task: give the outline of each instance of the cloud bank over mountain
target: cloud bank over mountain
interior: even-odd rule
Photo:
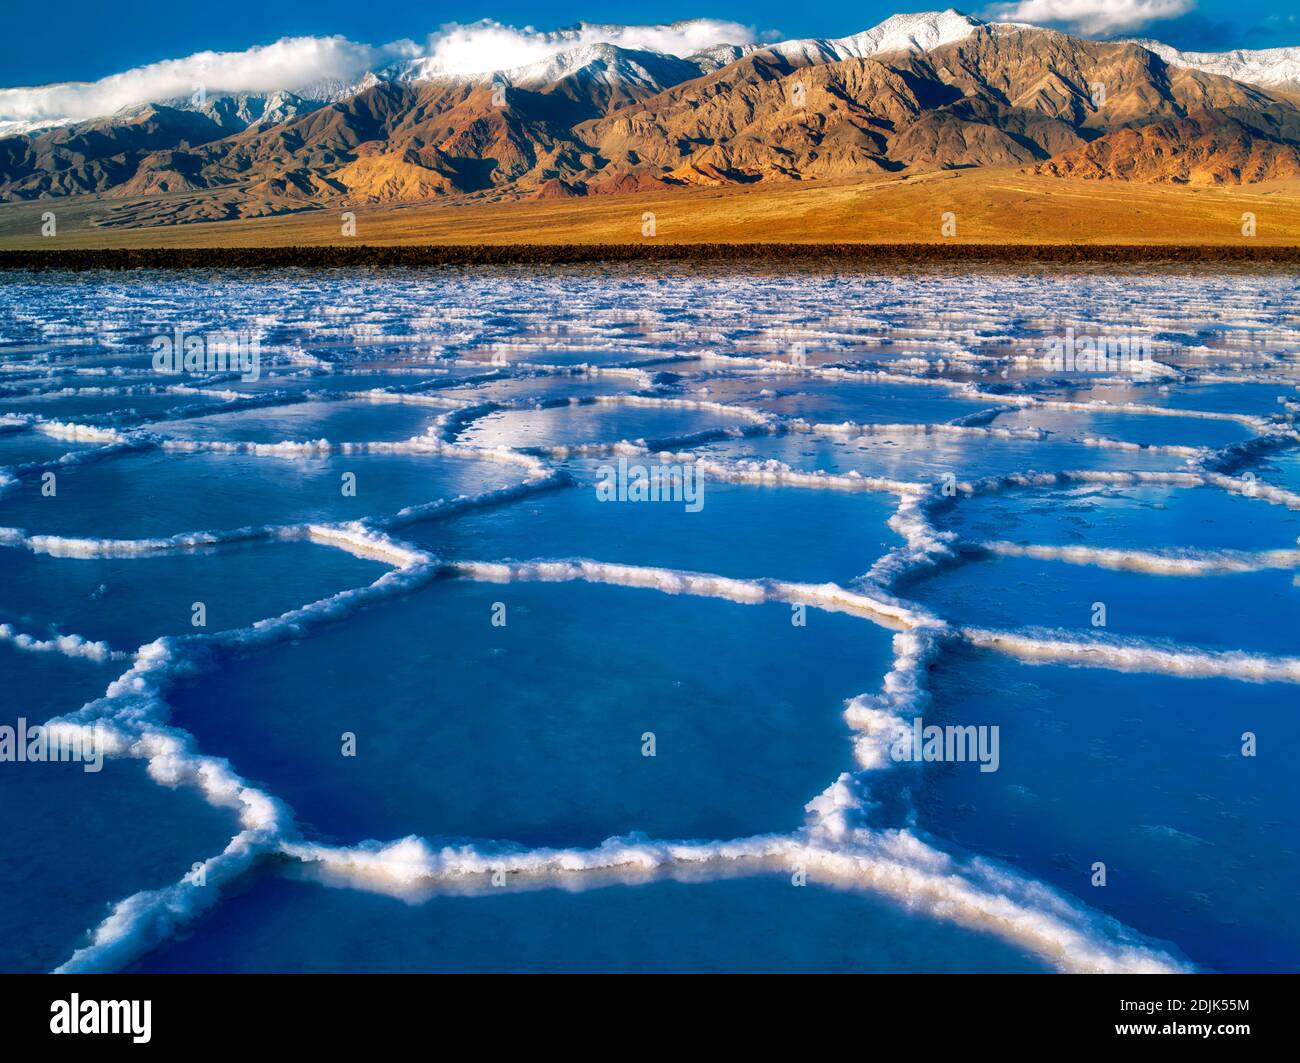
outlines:
[[[748,44],[757,40],[754,29],[733,22],[702,19],[665,25],[623,26],[588,24],[552,31],[509,27],[488,19],[469,25],[447,24],[420,43],[405,39],[378,46],[353,41],[341,36],[288,38],[236,52],[204,51],[182,58],[159,61],[95,81],[0,89],[0,123],[50,123],[85,120],[152,102],[191,97],[201,87],[206,95],[287,91],[313,99],[330,99],[343,95],[369,72],[406,60],[421,59],[424,74],[469,74],[523,66],[581,46],[606,43],[622,48],[685,56],[722,44]]]
[[[1156,21],[1171,19],[1187,14],[1195,8],[1196,0],[1018,0],[1011,3],[995,3],[985,8],[982,14],[989,19],[1038,25],[1058,24],[1084,34],[1101,36],[1132,31]]]
[[[448,25],[429,37],[423,53],[429,57],[430,67],[447,74],[470,74],[521,67],[538,62],[565,51],[596,44],[609,44],[628,50],[650,51],[683,57],[723,44],[752,44],[757,38],[754,29],[732,22],[704,18],[664,25],[627,26],[580,23],[577,27],[541,32],[528,27],[519,30],[487,19],[471,25]]]
[[[200,52],[184,58],[159,61],[95,81],[0,90],[0,120],[23,122],[50,120],[78,120],[110,114],[151,101],[190,97],[201,84],[206,94],[300,90],[322,83],[350,84],[374,67],[420,54],[419,47],[409,40],[378,47],[353,42],[338,36],[286,38],[269,45],[255,46],[241,52]]]

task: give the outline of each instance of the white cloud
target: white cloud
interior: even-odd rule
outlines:
[[[200,83],[208,96],[237,92],[307,91],[327,82],[339,88],[356,83],[365,73],[399,61],[428,56],[424,69],[457,75],[522,66],[583,45],[606,42],[623,47],[686,55],[720,43],[749,43],[755,40],[754,31],[737,23],[703,20],[656,26],[613,26],[582,24],[570,29],[542,32],[529,28],[517,29],[487,20],[470,25],[449,24],[429,36],[423,48],[408,39],[376,47],[337,36],[287,38],[240,52],[204,52],[145,65],[92,82],[73,82],[36,87],[0,89],[0,124],[51,123],[109,115],[121,109],[149,102],[190,97]]]
[[[302,90],[322,81],[352,82],[373,66],[418,53],[417,46],[407,40],[378,48],[337,37],[286,38],[269,45],[252,47],[242,52],[199,52],[185,58],[160,61],[91,82],[72,82],[32,88],[0,89],[0,121],[76,120],[111,114],[123,108],[149,102],[190,96],[200,84],[208,95],[235,92],[261,92],[279,89]]]
[[[994,4],[983,11],[983,16],[992,20],[1035,24],[1056,23],[1085,34],[1102,35],[1131,31],[1154,21],[1176,17],[1191,11],[1196,5],[1196,0],[1018,0],[1018,2]]]
[[[538,62],[562,52],[597,43],[609,43],[626,49],[647,50],[680,56],[686,56],[719,44],[748,44],[756,41],[753,29],[733,22],[700,19],[666,25],[640,26],[622,26],[582,23],[575,27],[553,31],[539,32],[530,27],[518,29],[487,20],[469,25],[448,24],[428,39],[426,53],[429,58],[429,68],[452,74],[470,74],[496,70],[508,70]]]

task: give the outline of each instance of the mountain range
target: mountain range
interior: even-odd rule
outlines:
[[[103,224],[129,226],[256,217],[342,204],[592,196],[686,187],[829,180],[971,167],[1016,166],[1046,176],[1201,185],[1239,184],[1300,176],[1300,49],[1187,54],[1154,41],[1093,41],[1045,28],[983,21],[951,10],[895,17],[851,37],[716,46],[685,56],[590,42],[511,70],[448,74],[429,58],[408,59],[367,73],[357,81],[148,103],[84,121],[12,132],[0,139],[0,202],[93,194],[110,202]]]

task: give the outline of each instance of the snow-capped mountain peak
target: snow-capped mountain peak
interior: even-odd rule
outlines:
[[[699,74],[699,67],[687,60],[655,52],[632,51],[606,43],[597,43],[554,55],[544,60],[511,70],[494,72],[493,77],[522,88],[538,88],[553,84],[565,78],[582,75],[607,86],[624,85],[658,89]]]
[[[950,8],[941,11],[894,15],[868,30],[838,39],[809,38],[782,42],[768,47],[791,61],[802,63],[831,62],[852,58],[866,58],[874,55],[900,51],[923,52],[965,39],[985,22]]]
[[[689,65],[702,75],[759,50],[771,50],[800,63],[829,62],[897,51],[926,51],[964,38],[986,23],[951,8],[941,11],[894,15],[870,29],[840,39],[796,39],[769,45],[750,43],[717,43],[685,57],[628,45],[630,28],[582,24],[571,30],[555,31],[556,39],[579,41],[597,31],[610,39],[575,46],[527,64],[484,71],[459,71],[445,57],[429,56],[404,61],[381,72],[383,79],[406,83],[451,77],[479,81],[497,78],[521,86],[551,83],[592,65],[603,64],[607,80],[625,76],[633,83],[644,83],[648,74],[643,64],[630,60],[629,56],[656,54],[662,59]],[[687,22],[673,25],[680,30]]]
[[[241,53],[200,53],[185,59],[163,61],[96,81],[0,90],[0,135],[28,134],[73,122],[114,115],[124,108],[157,101],[178,109],[207,111],[221,126],[268,125],[323,105],[345,100],[383,83],[407,84],[442,79],[483,83],[496,80],[535,90],[573,77],[606,87],[611,100],[626,100],[628,91],[638,98],[716,70],[756,52],[776,53],[797,67],[902,52],[925,52],[964,40],[984,26],[1002,27],[951,9],[895,15],[869,29],[845,37],[793,39],[773,44],[758,43],[751,28],[707,18],[647,27],[582,23],[553,31],[517,30],[492,21],[445,27],[420,50],[409,40],[375,48],[338,38],[288,39]],[[1265,87],[1300,91],[1300,47],[1214,53],[1181,51],[1154,39],[1132,40],[1175,66],[1192,68]],[[196,83],[209,85],[208,100],[234,100],[217,108],[176,95]]]
[[[943,11],[896,15],[863,32],[837,39],[801,39],[766,45],[752,43],[716,44],[685,57],[603,41],[579,45],[521,66],[474,72],[455,72],[444,58],[428,56],[400,62],[380,72],[380,78],[402,84],[444,79],[482,83],[497,81],[523,88],[539,88],[573,76],[585,76],[603,85],[655,91],[710,72],[757,51],[772,50],[801,65],[839,61],[898,51],[923,52],[964,38],[986,23],[950,8]],[[556,31],[556,39],[575,40],[596,31],[620,41],[628,36],[620,27],[597,27],[584,24],[572,30]],[[689,24],[678,23],[677,30]]]
[[[1266,87],[1300,87],[1300,47],[1286,47],[1258,50],[1239,49],[1222,52],[1183,51],[1151,39],[1135,39],[1130,42],[1157,54],[1170,65],[1195,69]]]
[[[830,42],[857,57],[897,51],[928,51],[966,38],[977,28],[986,24],[978,19],[949,8],[939,12],[894,15],[872,28],[861,33]]]

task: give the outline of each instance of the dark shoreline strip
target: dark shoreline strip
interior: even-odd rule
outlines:
[[[643,243],[639,244],[471,245],[325,245],[321,246],[0,250],[0,269],[43,270],[213,269],[252,269],[514,265],[533,266],[632,262],[745,263],[763,266],[925,266],[967,263],[1036,264],[1254,264],[1268,266],[1300,266],[1300,246],[1234,245],[1104,245],[917,244],[800,244],[778,243],[673,244]]]

